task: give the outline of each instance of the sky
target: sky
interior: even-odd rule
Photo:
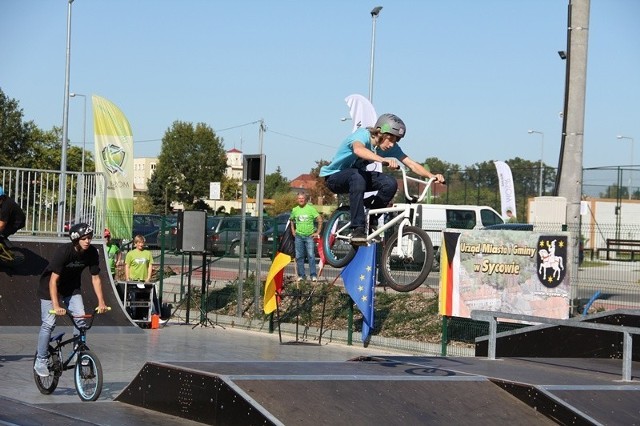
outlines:
[[[556,52],[566,49],[568,0],[381,0],[371,1],[217,0],[75,0],[71,6],[70,91],[87,96],[86,148],[94,144],[90,95],[99,95],[116,104],[128,118],[133,131],[135,157],[158,157],[163,136],[176,120],[210,125],[224,141],[225,149],[238,148],[246,154],[260,153],[258,120],[264,120],[267,129],[263,141],[267,174],[279,170],[290,180],[315,168],[317,160],[331,160],[340,142],[352,131],[352,122],[340,120],[350,114],[344,99],[351,94],[369,95],[373,20],[370,13],[375,6],[383,6],[375,24],[375,55],[372,102],[378,114],[392,112],[406,122],[407,135],[401,142],[403,150],[417,162],[432,157],[464,167],[485,161],[506,160],[517,157],[536,162],[542,157],[548,166],[558,167],[564,96],[565,63]],[[639,164],[640,148],[640,105],[640,0],[591,0],[590,13],[583,167]],[[46,130],[63,124],[68,0],[0,0],[0,87],[9,98],[17,99],[26,119]],[[84,98],[77,96],[69,102],[69,137],[72,145],[83,146]],[[616,139],[618,134],[635,139]]]

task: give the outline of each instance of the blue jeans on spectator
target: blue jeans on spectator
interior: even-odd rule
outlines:
[[[48,312],[53,309],[53,304],[51,300],[41,299],[41,313],[42,323],[38,339],[37,353],[39,358],[46,359],[48,358],[48,348],[51,335],[55,327],[55,323],[56,315]],[[72,312],[74,316],[81,316],[85,314],[82,295],[80,294],[73,295],[61,298],[62,305],[66,307],[66,309]],[[84,319],[77,319],[76,322],[79,326],[84,326],[85,322]],[[80,333],[74,328],[73,334],[76,335]]]
[[[351,221],[351,228],[364,228],[365,224],[365,210],[364,193],[371,191],[378,191],[377,195],[368,199],[367,208],[373,209],[386,207],[393,198],[397,190],[397,181],[393,177],[379,172],[362,170],[355,168],[349,168],[327,176],[325,182],[327,187],[333,192],[337,194],[349,194]]]
[[[305,256],[309,258],[309,267],[310,277],[312,278],[317,276],[315,258],[315,243],[312,236],[301,236],[296,234],[295,241],[295,251],[297,270],[298,275],[301,279],[305,277],[305,268],[304,264]]]

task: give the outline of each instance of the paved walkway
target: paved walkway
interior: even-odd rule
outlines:
[[[142,330],[138,333],[120,333],[98,329],[89,333],[88,342],[92,350],[98,354],[104,370],[104,387],[99,401],[112,401],[131,381],[147,361],[167,362],[172,361],[344,361],[358,356],[371,355],[390,355],[399,353],[377,349],[366,349],[361,346],[349,346],[332,343],[320,345],[294,344],[280,344],[277,334],[268,334],[218,326],[214,328],[176,324],[169,322],[164,328],[153,330]],[[34,384],[32,365],[36,344],[38,327],[20,327],[11,332],[11,326],[1,329],[0,340],[0,369],[2,376],[0,383],[0,396],[22,401],[31,404],[54,404],[76,403],[80,401],[75,391],[72,372],[68,371],[63,374],[57,389],[52,395],[41,395]]]

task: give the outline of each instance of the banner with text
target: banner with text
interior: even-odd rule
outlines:
[[[504,219],[508,218],[507,210],[511,210],[514,217],[517,217],[514,186],[511,170],[508,164],[502,161],[494,161],[499,180],[499,186],[501,202],[501,214]]]
[[[104,98],[93,95],[92,101],[94,117],[95,153],[96,172],[103,172],[107,176],[106,213],[106,226],[110,229],[112,237],[118,239],[131,239],[132,235],[133,201],[133,138],[131,128],[128,121],[122,112],[116,105]],[[96,231],[101,233],[102,229]]]
[[[570,298],[570,275],[567,260],[571,259],[569,242],[570,234],[566,232],[545,233],[502,230],[489,231],[483,230],[460,231],[447,229],[443,233],[441,256],[441,269],[439,310],[441,315],[469,318],[472,310],[487,310],[562,319],[569,318]]]

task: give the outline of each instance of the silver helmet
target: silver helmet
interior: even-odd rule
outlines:
[[[381,133],[385,133],[394,135],[400,140],[405,136],[406,132],[406,127],[403,121],[396,115],[387,113],[380,116],[376,122],[375,127],[380,129]]]

